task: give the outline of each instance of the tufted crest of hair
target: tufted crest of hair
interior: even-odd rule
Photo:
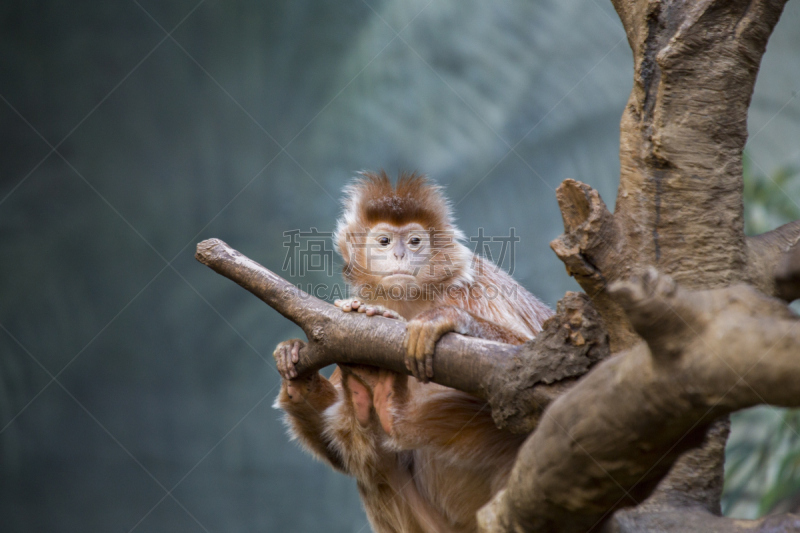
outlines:
[[[444,196],[440,187],[421,174],[413,173],[402,173],[394,186],[385,171],[376,172],[362,171],[356,180],[345,188],[344,211],[338,222],[334,237],[334,241],[341,250],[348,231],[363,231],[379,222],[386,222],[399,226],[416,221],[425,228],[440,231],[453,231],[456,241],[464,237],[452,224],[451,206]]]
[[[384,170],[377,173],[362,172],[361,177],[346,190],[352,207],[357,209],[357,215],[366,227],[382,221],[391,223],[399,226],[411,222],[416,222],[427,228],[446,229],[450,224],[450,207],[438,186],[432,183],[423,175],[412,173],[402,173],[394,187]]]

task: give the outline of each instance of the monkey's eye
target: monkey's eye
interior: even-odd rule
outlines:
[[[388,246],[390,242],[390,240],[388,237],[384,236],[383,236],[378,239],[378,241],[381,246]]]
[[[418,246],[421,242],[420,238],[418,237],[413,237],[409,240],[409,244],[412,246]]]

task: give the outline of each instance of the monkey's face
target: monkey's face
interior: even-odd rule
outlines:
[[[384,294],[394,299],[408,300],[426,290],[426,285],[438,282],[447,277],[446,265],[441,265],[442,252],[452,240],[437,234],[434,230],[427,230],[420,224],[415,222],[397,226],[384,221],[373,226],[359,236],[353,236],[351,241],[357,251],[350,266],[353,279],[373,288],[380,288]]]
[[[371,228],[367,234],[363,252],[364,268],[378,278],[384,287],[395,285],[405,286],[410,283],[416,283],[419,273],[429,264],[431,249],[430,237],[427,231],[418,223],[412,223],[401,226],[397,226],[387,223],[379,223]]]

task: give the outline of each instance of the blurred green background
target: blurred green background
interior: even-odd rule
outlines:
[[[800,410],[781,409],[768,406],[758,407],[732,414],[732,430],[726,450],[726,480],[722,503],[723,512],[728,515],[743,518],[753,518],[776,512],[800,512]],[[745,229],[748,235],[755,235],[800,218],[800,173],[795,162],[788,162],[783,166],[779,166],[770,174],[746,151],[744,161]],[[800,311],[800,300],[791,305],[795,311]],[[800,142],[795,138],[796,147],[800,147]]]
[[[252,296],[193,260],[195,243],[216,236],[298,284],[341,283],[337,263],[333,272],[284,273],[286,230],[332,231],[342,187],[359,169],[420,170],[445,186],[465,234],[518,235],[513,275],[552,306],[575,285],[547,244],[562,231],[553,189],[566,177],[588,182],[613,206],[618,178],[618,123],[631,86],[631,55],[617,16],[607,0],[571,1],[382,0],[296,1],[129,0],[97,3],[48,0],[0,4],[0,483],[0,528],[3,532],[46,531],[369,532],[353,481],[315,462],[286,437],[278,412],[270,408],[280,382],[270,355],[276,343],[302,332]],[[746,188],[748,232],[760,232],[799,217],[800,117],[800,3],[790,1],[766,53],[751,109]],[[735,416],[724,509],[741,517],[797,506],[798,414],[762,408]]]

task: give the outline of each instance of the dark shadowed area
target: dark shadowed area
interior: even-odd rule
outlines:
[[[619,120],[631,87],[631,56],[620,22],[608,1],[506,0],[490,3],[475,0],[201,1],[127,0],[95,3],[48,0],[0,4],[0,531],[368,532],[354,482],[314,461],[286,437],[278,412],[271,407],[280,383],[271,355],[275,344],[302,332],[251,295],[193,260],[196,242],[215,236],[288,279],[332,301],[342,282],[330,240],[303,237],[291,247],[291,230],[332,232],[343,185],[360,169],[425,172],[445,187],[465,235],[496,237],[488,249],[522,284],[553,307],[566,290],[577,290],[548,244],[563,231],[554,189],[567,177],[591,184],[612,208],[618,182]],[[800,165],[800,2],[790,2],[768,46],[750,113],[748,153],[751,227],[763,232],[782,224],[800,202],[797,169]],[[752,475],[732,488],[727,509],[747,517],[768,511],[758,501],[776,482],[754,483]],[[749,457],[748,438],[766,439],[793,419],[780,410],[743,416],[738,435]],[[767,453],[763,468],[781,469],[781,451]],[[799,475],[793,486],[779,501],[799,497]],[[511,250],[501,246],[512,230],[519,239]]]

